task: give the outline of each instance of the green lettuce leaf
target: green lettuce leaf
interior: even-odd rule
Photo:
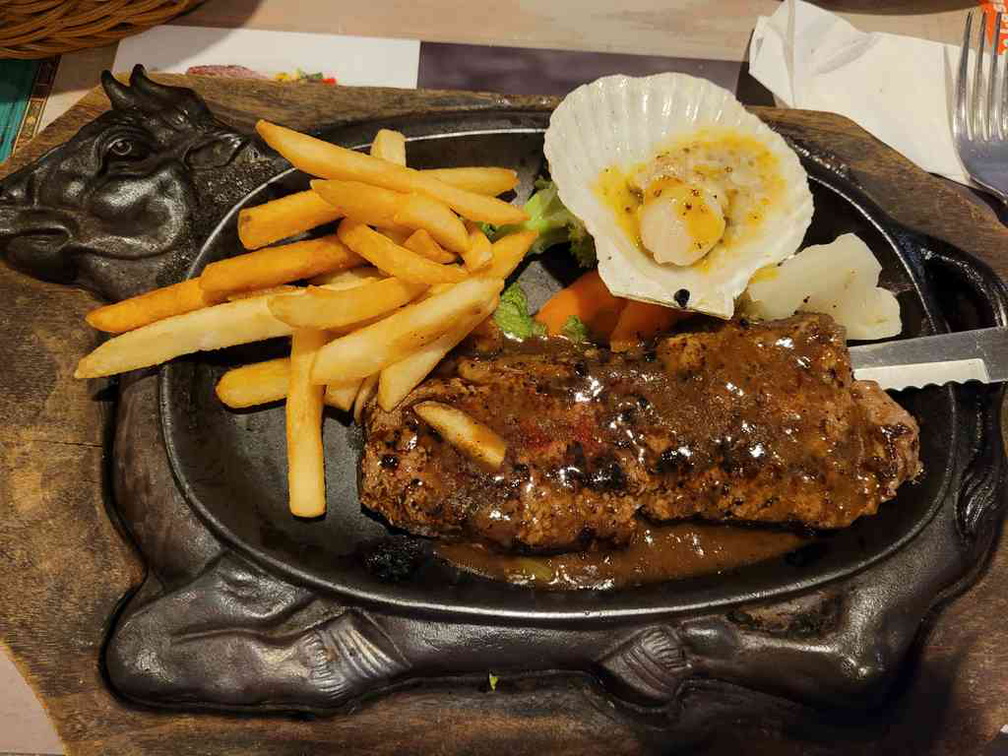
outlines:
[[[568,210],[560,199],[555,182],[539,178],[535,183],[536,191],[525,204],[523,208],[529,216],[528,220],[521,224],[496,228],[484,226],[484,230],[493,241],[510,233],[521,230],[533,230],[538,232],[539,236],[530,249],[528,254],[538,254],[551,247],[561,244],[570,244],[571,252],[581,267],[592,269],[597,263],[594,241],[581,220]]]
[[[580,343],[589,341],[589,336],[588,329],[585,323],[576,315],[570,315],[561,328],[561,334],[573,342]]]
[[[521,286],[516,282],[507,287],[501,295],[499,305],[493,316],[496,323],[505,333],[514,338],[522,340],[535,336],[543,336],[546,332],[545,326],[534,320],[529,312],[527,296]]]

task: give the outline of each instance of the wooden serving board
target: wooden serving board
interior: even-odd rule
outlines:
[[[0,477],[4,513],[0,520],[0,638],[50,713],[69,753],[328,753],[338,749],[364,753],[618,753],[667,752],[674,747],[663,734],[614,708],[588,676],[504,677],[495,691],[479,681],[425,682],[361,703],[354,714],[312,719],[266,716],[256,718],[148,710],[116,699],[105,682],[99,663],[101,648],[120,601],[142,582],[143,562],[117,526],[108,498],[109,400],[99,389],[70,377],[78,357],[93,348],[96,338],[82,323],[83,314],[95,304],[90,294],[40,282],[0,265],[0,348],[6,359],[0,395],[0,425],[3,437]],[[891,703],[870,715],[820,717],[779,702],[756,721],[721,721],[703,753],[977,753],[1008,720],[1008,668],[1003,651],[1008,639],[1008,593],[1008,547],[1003,542],[978,582],[941,612],[922,640]],[[801,111],[767,111],[781,132],[806,144],[827,145],[873,199],[903,225],[946,240],[988,262],[1003,277],[1008,276],[1008,234],[990,210],[961,189],[931,177],[842,117]],[[499,96],[462,93],[314,87],[160,75],[157,80],[193,87],[221,119],[249,129],[252,113],[300,128],[368,118],[496,106],[503,101]],[[6,168],[15,169],[67,139],[109,105],[97,89],[51,126]],[[719,710],[702,705],[707,692],[701,680],[686,694],[693,708],[716,722]],[[508,102],[541,108],[552,101],[538,98],[505,98]]]

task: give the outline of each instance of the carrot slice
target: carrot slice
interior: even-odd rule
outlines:
[[[610,348],[615,352],[625,351],[669,329],[676,323],[692,314],[691,312],[640,301],[630,301],[623,309],[615,326],[610,335]]]
[[[596,269],[581,276],[573,283],[550,298],[536,314],[535,319],[545,325],[550,336],[561,334],[564,325],[570,317],[575,316],[585,323],[593,337],[606,340],[618,322],[620,313],[627,302],[626,298],[614,297],[608,290]]]

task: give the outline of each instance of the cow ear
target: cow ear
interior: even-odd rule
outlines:
[[[237,153],[247,143],[247,137],[231,132],[221,132],[195,144],[186,152],[185,161],[187,166],[194,169],[205,169],[218,168],[230,163]]]

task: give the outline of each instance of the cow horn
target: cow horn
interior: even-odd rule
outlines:
[[[128,87],[118,81],[108,70],[104,70],[101,75],[101,84],[114,109],[129,109],[135,107],[134,99],[131,94]]]
[[[214,124],[213,118],[203,102],[189,89],[158,83],[150,78],[141,64],[137,64],[131,72],[130,83],[141,108],[159,115],[162,119],[170,121],[177,127],[187,123],[204,128]]]
[[[144,67],[142,64],[136,64],[131,72],[130,79],[130,86],[134,89],[157,100],[171,99],[175,96],[176,88],[160,84],[154,81],[148,76]]]

